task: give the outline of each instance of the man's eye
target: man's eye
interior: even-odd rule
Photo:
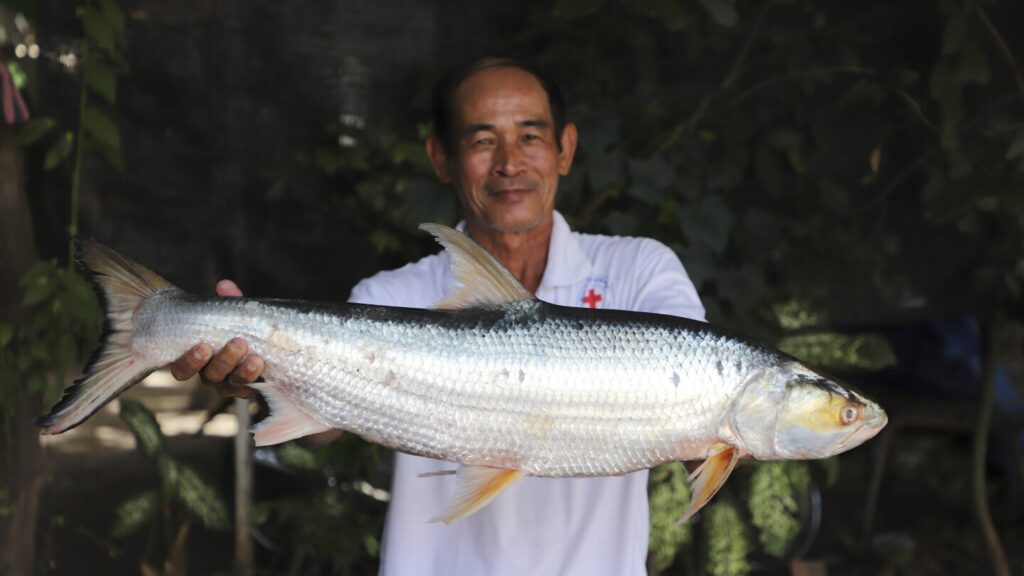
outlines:
[[[476,146],[484,146],[491,145],[495,142],[493,138],[479,138],[472,143]]]
[[[540,136],[536,134],[528,133],[523,135],[523,140],[526,141],[535,141],[540,139]]]

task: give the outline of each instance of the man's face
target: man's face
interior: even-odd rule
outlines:
[[[445,151],[434,138],[428,144],[428,151],[440,180],[452,183],[458,193],[473,227],[496,232],[524,232],[551,221],[559,175],[568,175],[576,145],[576,128],[569,124],[563,131],[560,150],[546,92],[534,76],[517,68],[499,67],[480,71],[463,81],[456,90],[452,115],[453,150]]]

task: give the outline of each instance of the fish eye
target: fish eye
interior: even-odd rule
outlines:
[[[853,422],[858,418],[859,414],[859,408],[854,405],[848,405],[842,409],[840,417],[843,425],[847,425]]]

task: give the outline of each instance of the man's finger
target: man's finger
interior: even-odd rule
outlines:
[[[236,368],[243,357],[247,354],[248,346],[244,339],[240,338],[233,338],[216,354],[212,358],[203,370],[202,373],[204,379],[211,383],[222,382]]]
[[[227,398],[251,398],[256,394],[256,390],[253,389],[246,386],[236,386],[227,381],[222,381],[224,382],[213,383],[213,385],[221,396]]]
[[[228,382],[236,386],[246,386],[256,380],[261,374],[264,368],[264,361],[259,355],[250,354],[243,360],[227,378]]]
[[[192,348],[171,364],[171,374],[177,380],[181,381],[190,378],[206,365],[212,355],[212,348],[209,344],[203,343]]]
[[[242,292],[232,280],[223,279],[218,282],[216,288],[216,295],[223,297],[242,297]]]

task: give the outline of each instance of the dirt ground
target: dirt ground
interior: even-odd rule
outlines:
[[[877,446],[871,443],[841,457],[838,484],[823,489],[823,516],[820,530],[806,557],[824,562],[829,575],[942,575],[985,574],[991,571],[975,518],[970,495],[970,437],[962,433],[911,428],[894,435],[874,526],[865,542],[863,526],[867,491]],[[126,430],[112,411],[105,411],[61,441],[46,446],[49,473],[40,508],[37,574],[52,576],[89,574],[138,575],[146,540],[145,531],[122,540],[111,536],[116,506],[125,499],[157,485],[158,477],[154,465],[134,449]],[[1024,480],[1008,444],[991,443],[988,471],[991,510],[1014,574],[1024,574]],[[203,472],[230,504],[232,485],[232,442],[230,437],[195,436],[188,433],[168,437],[169,454]],[[231,532],[214,532],[194,526],[187,537],[187,574],[230,574],[233,539]],[[195,425],[195,410],[216,401],[191,388],[141,387],[130,395],[167,414],[189,414],[184,423],[162,417],[162,426],[184,430]],[[754,556],[754,574],[788,574],[785,563]]]

